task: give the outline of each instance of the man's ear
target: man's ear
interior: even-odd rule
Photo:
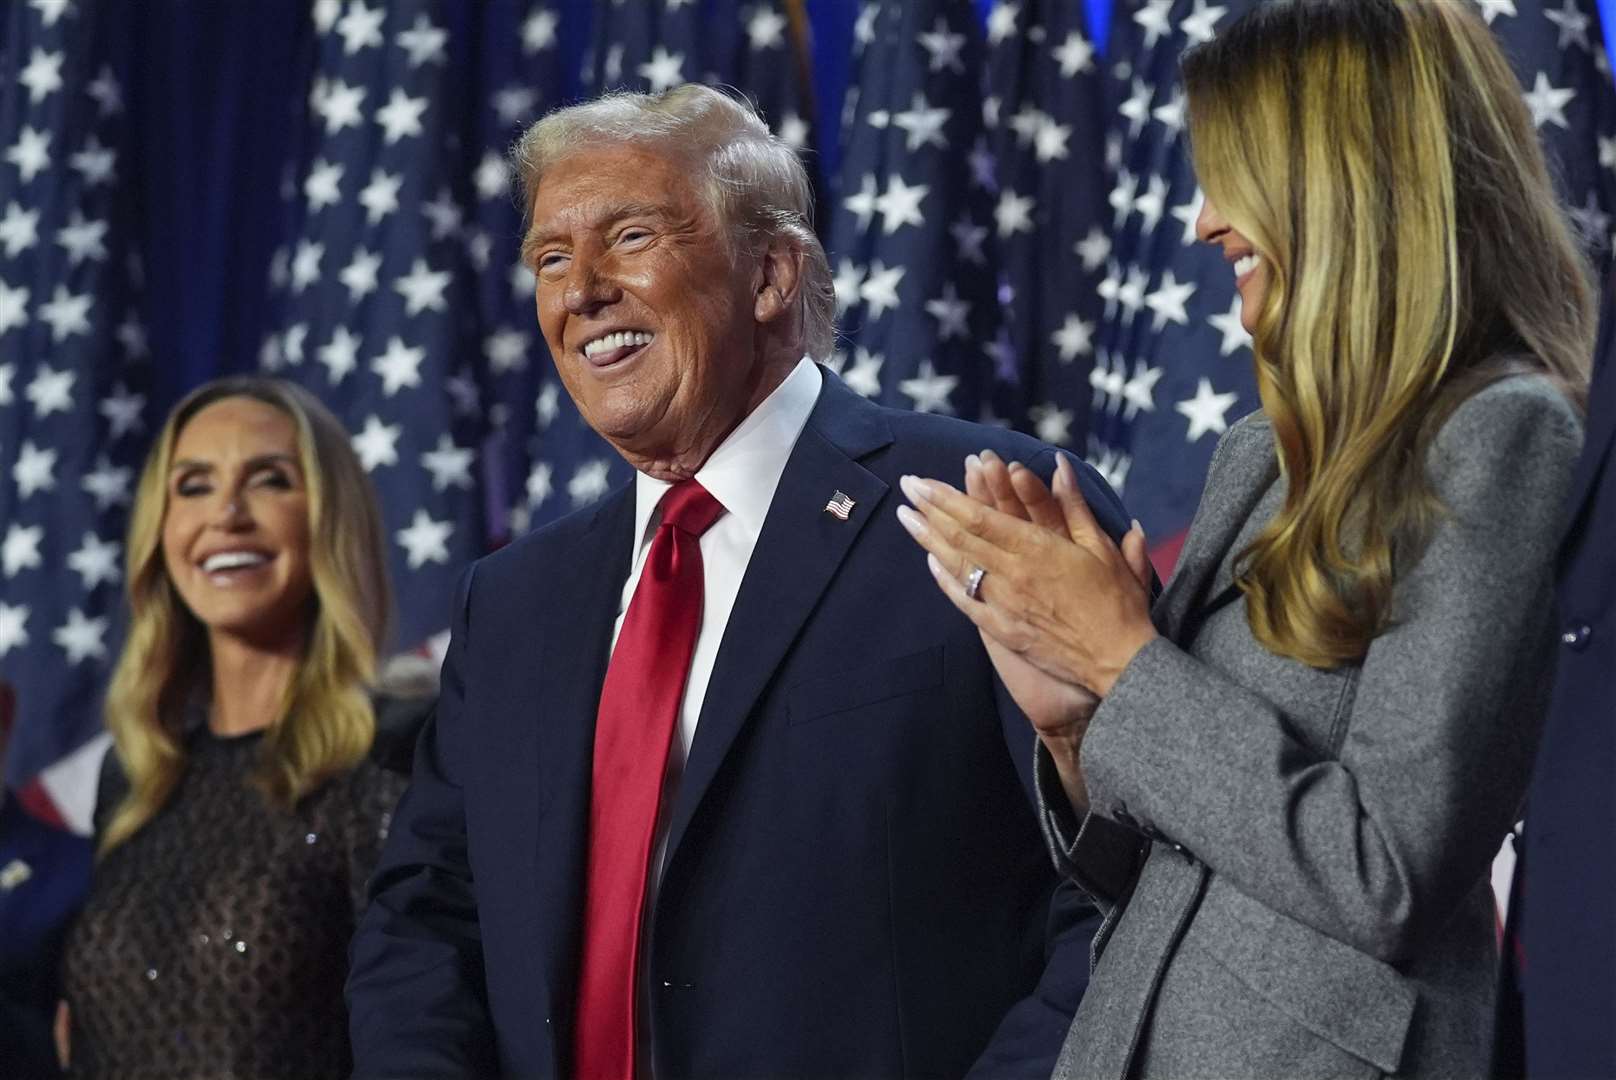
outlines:
[[[760,323],[769,323],[794,309],[800,288],[804,256],[801,247],[788,237],[776,237],[770,240],[762,256],[754,303],[754,317]]]

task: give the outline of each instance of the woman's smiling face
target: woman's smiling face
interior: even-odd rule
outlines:
[[[185,605],[213,636],[225,633],[271,649],[296,640],[304,631],[312,595],[308,493],[301,463],[295,421],[282,410],[252,397],[231,397],[214,402],[196,413],[178,433],[168,478],[161,546],[168,574]]]
[[[1242,301],[1241,324],[1248,334],[1253,333],[1257,318],[1268,289],[1270,269],[1267,260],[1262,257],[1249,239],[1233,228],[1215,207],[1210,198],[1206,198],[1196,222],[1196,236],[1202,242],[1220,246],[1227,261],[1231,263],[1236,277],[1236,288]]]

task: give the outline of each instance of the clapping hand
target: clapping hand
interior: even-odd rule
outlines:
[[[979,628],[996,670],[1055,758],[1075,806],[1087,804],[1077,764],[1083,736],[1094,709],[1139,648],[1157,635],[1148,615],[1151,577],[1143,531],[1135,524],[1118,547],[1099,526],[1080,494],[1073,468],[1063,455],[1058,462],[1052,491],[1030,470],[985,453],[966,462],[966,493],[938,481],[904,476],[900,486],[914,505],[897,511],[905,528],[928,552],[928,563],[943,593]]]

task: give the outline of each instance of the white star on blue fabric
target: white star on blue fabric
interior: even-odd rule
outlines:
[[[920,209],[921,203],[930,190],[930,185],[909,185],[895,173],[888,176],[886,190],[876,199],[875,208],[882,218],[882,233],[889,236],[906,225],[919,226],[924,225],[924,217]]]
[[[410,525],[395,534],[396,541],[407,551],[407,563],[410,569],[419,569],[428,563],[447,564],[449,559],[448,542],[454,531],[453,522],[436,520],[424,509],[417,509]]]
[[[21,180],[26,183],[31,181],[50,164],[49,146],[51,139],[50,133],[39,131],[29,126],[23,126],[18,134],[17,141],[5,151],[5,159],[17,167]]]
[[[391,397],[404,387],[416,387],[421,384],[420,367],[425,358],[424,348],[406,346],[400,337],[394,336],[389,339],[386,351],[372,362],[372,371],[382,379],[384,396]]]
[[[43,539],[44,529],[39,526],[25,526],[14,523],[7,527],[6,535],[0,543],[0,570],[10,579],[25,570],[38,568],[43,563],[38,547]]]
[[[384,41],[381,29],[386,17],[386,7],[366,8],[362,0],[350,0],[347,12],[336,24],[337,33],[344,41],[344,54],[352,56],[364,48],[382,46]]]
[[[107,649],[103,638],[110,621],[106,616],[88,617],[81,609],[74,607],[67,612],[67,622],[52,632],[52,641],[65,651],[69,664],[76,664],[88,659],[102,660],[107,657]]]
[[[27,645],[29,638],[26,627],[30,609],[25,605],[9,605],[0,600],[0,657],[3,657],[12,650]]]
[[[12,468],[12,477],[17,489],[19,498],[26,499],[38,492],[50,492],[55,486],[54,469],[59,456],[56,450],[38,446],[31,440],[25,440],[20,449],[18,458]]]
[[[1186,442],[1195,442],[1208,433],[1223,434],[1227,429],[1226,412],[1238,401],[1238,393],[1217,393],[1207,378],[1201,377],[1198,382],[1197,392],[1193,398],[1177,403],[1176,410],[1187,418]]]
[[[80,479],[80,488],[91,496],[98,512],[105,512],[115,506],[129,505],[131,498],[131,489],[133,481],[133,472],[129,467],[113,465],[105,453],[98,455],[94,468]]]
[[[86,531],[80,546],[68,556],[68,567],[79,575],[85,591],[92,591],[101,583],[116,583],[120,577],[119,562],[121,547],[119,543],[104,540],[92,532]]]
[[[394,87],[387,103],[375,112],[374,119],[383,128],[385,145],[393,145],[405,137],[418,136],[424,132],[422,118],[430,104],[426,97],[411,97],[400,88]]]
[[[448,271],[432,271],[424,259],[416,258],[409,273],[397,279],[394,284],[395,290],[405,298],[406,314],[413,316],[427,310],[438,311],[447,311],[446,291],[451,276]]]
[[[395,41],[408,55],[410,67],[415,69],[426,63],[443,63],[446,58],[447,31],[432,24],[426,13],[420,13],[411,28],[396,35]]]
[[[1542,128],[1545,123],[1550,123],[1563,129],[1570,129],[1564,109],[1576,96],[1576,90],[1569,88],[1556,88],[1549,81],[1546,73],[1538,71],[1532,89],[1523,95],[1531,113],[1536,128]]]
[[[921,360],[913,377],[900,380],[898,389],[912,400],[911,408],[916,412],[953,414],[954,410],[950,398],[959,381],[957,376],[938,373],[932,361],[928,358]]]
[[[390,425],[385,423],[374,413],[367,417],[363,430],[352,438],[353,448],[367,472],[374,472],[378,467],[394,465],[398,461],[397,444],[402,434],[402,426],[397,424]]]
[[[475,456],[472,450],[456,446],[448,434],[440,434],[435,448],[421,454],[421,463],[431,475],[433,490],[441,492],[452,487],[470,489],[472,485],[471,466]]]
[[[57,369],[47,364],[42,364],[25,390],[25,395],[32,404],[35,416],[42,419],[57,411],[68,412],[72,409],[72,388],[76,380],[76,373],[70,368]]]
[[[897,287],[907,270],[901,266],[887,268],[880,260],[876,260],[859,289],[859,296],[866,306],[867,313],[872,321],[881,317],[887,310],[898,307],[900,303]]]

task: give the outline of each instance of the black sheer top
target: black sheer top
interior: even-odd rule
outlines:
[[[262,736],[216,737],[201,727],[189,736],[187,769],[168,803],[153,820],[97,864],[87,903],[65,946],[63,982],[72,1015],[70,1076],[255,1078],[345,1076],[351,1069],[343,991],[349,945],[364,889],[406,778],[368,761],[305,798],[293,813],[275,809],[248,783]],[[97,814],[98,832],[114,801],[105,782]]]

